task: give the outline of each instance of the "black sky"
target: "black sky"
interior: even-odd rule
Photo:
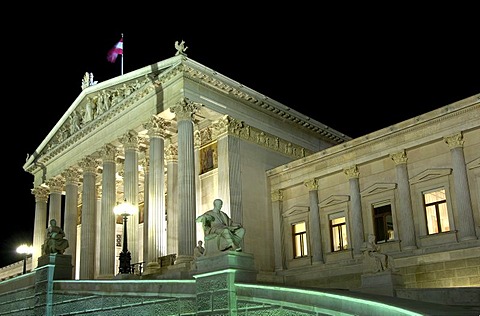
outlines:
[[[20,243],[32,243],[35,205],[34,197],[31,193],[33,177],[22,169],[27,155],[33,153],[81,91],[81,81],[85,72],[93,72],[95,80],[104,81],[120,75],[120,63],[110,64],[106,59],[107,51],[124,35],[124,74],[175,55],[174,41],[185,39],[188,57],[236,81],[343,133],[355,138],[476,94],[480,93],[479,26],[473,9],[457,10],[445,7],[441,12],[429,10],[385,10],[379,14],[340,10],[334,11],[324,9],[279,7],[261,12],[240,6],[226,14],[216,11],[185,15],[184,8],[141,7],[143,14],[138,13],[140,4],[133,5],[137,11],[123,8],[121,15],[78,7],[56,8],[61,13],[33,14],[36,9],[49,10],[37,3],[30,16],[22,11],[12,13],[15,22],[3,27],[9,30],[3,37],[3,97],[5,140],[3,158],[6,174],[4,186],[5,215],[0,228],[0,267],[22,260],[14,251]]]

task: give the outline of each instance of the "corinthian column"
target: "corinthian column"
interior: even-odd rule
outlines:
[[[101,219],[100,221],[102,229],[100,236],[100,243],[99,278],[106,279],[111,279],[115,273],[115,261],[116,257],[115,248],[116,244],[115,243],[115,215],[113,211],[116,204],[116,179],[115,175],[116,171],[116,165],[115,161],[116,155],[116,148],[108,143],[102,148],[101,152],[103,164],[102,180],[101,213]]]
[[[46,188],[40,186],[31,190],[35,197],[35,217],[34,224],[33,245],[34,251],[32,255],[32,270],[37,267],[38,263],[38,258],[42,255],[41,248],[45,240],[46,236],[47,205],[49,190]]]
[[[149,203],[148,199],[149,185],[149,174],[150,166],[149,157],[147,153],[147,148],[141,147],[140,149],[143,154],[144,158],[140,163],[143,169],[144,189],[144,196],[143,200],[144,204],[143,217],[143,250],[142,261],[148,260],[148,229]]]
[[[167,209],[167,251],[169,254],[178,253],[178,232],[179,228],[178,193],[178,148],[174,145],[170,144],[167,148],[166,153],[167,175],[167,201],[166,205]]]
[[[61,178],[53,178],[48,180],[46,184],[50,187],[49,208],[49,218],[48,223],[50,223],[50,220],[55,219],[60,227],[62,224],[61,208],[62,200],[61,202],[64,183],[64,180]]]
[[[126,201],[138,209],[138,186],[139,182],[138,165],[138,155],[139,147],[138,136],[136,132],[130,131],[123,136],[121,140],[124,146],[125,154],[124,179],[124,197]],[[139,235],[138,230],[139,216],[138,212],[129,217],[127,225],[127,237],[128,249],[131,253],[131,263],[133,264],[139,262]]]
[[[407,158],[405,151],[401,151],[390,155],[396,166],[396,172],[398,187],[399,202],[398,223],[400,244],[403,250],[416,249],[415,232],[413,218],[413,213],[411,200],[410,187],[408,179]]]
[[[240,163],[240,139],[234,134],[239,132],[243,127],[243,123],[228,116],[227,115],[213,125],[216,134],[218,134],[218,181],[219,195],[224,202],[224,212],[231,215],[232,221],[239,223],[243,223],[242,193],[241,186]]]
[[[271,193],[272,206],[273,222],[273,241],[275,261],[275,271],[280,271],[284,270],[286,266],[285,261],[284,237],[283,220],[283,192],[280,190],[276,190]]]
[[[77,168],[69,168],[61,174],[65,179],[65,199],[64,214],[65,218],[64,223],[64,229],[66,238],[69,242],[69,247],[65,250],[65,254],[72,256],[72,263],[74,266],[74,278],[76,277],[78,269],[76,262],[77,235],[78,201],[78,191],[79,181],[81,174]]]
[[[95,229],[96,225],[95,221],[96,197],[96,188],[95,184],[96,170],[98,164],[93,157],[89,156],[80,161],[80,166],[83,170],[83,181],[82,204],[81,226],[80,259],[80,279],[85,280],[90,280],[94,279],[95,267]]]
[[[158,265],[158,258],[167,254],[166,230],[165,207],[165,196],[164,183],[165,179],[164,168],[164,140],[166,136],[166,130],[171,123],[159,117],[153,116],[148,123],[143,125],[148,131],[148,135],[150,140],[149,155],[149,162],[150,166],[149,170],[148,193],[148,214],[147,218],[148,240],[147,245],[148,249],[147,254],[147,258],[144,258],[148,265]]]
[[[176,105],[170,108],[171,112],[175,113],[178,124],[178,169],[179,205],[178,209],[180,210],[178,255],[176,263],[181,264],[186,263],[190,263],[193,258],[193,249],[196,244],[195,201],[196,203],[195,180],[194,135],[194,127],[192,119],[193,114],[198,111],[199,105],[190,101],[183,97]]]
[[[322,244],[322,240],[320,222],[319,210],[318,203],[319,205],[318,194],[318,179],[312,179],[304,182],[304,185],[308,188],[309,192],[310,203],[309,222],[309,227],[311,239],[312,263],[324,263],[323,257]]]
[[[364,237],[363,224],[361,202],[359,184],[359,172],[357,166],[353,166],[345,169],[344,172],[347,176],[349,180],[350,188],[351,209],[350,220],[352,231],[352,241],[353,251],[354,255],[361,254],[361,249],[363,245],[364,241]]]
[[[458,232],[459,241],[477,239],[475,232],[475,227],[469,187],[463,149],[464,142],[462,133],[459,133],[454,135],[444,138],[450,149],[452,158],[454,182],[455,188],[455,195],[457,215],[455,219],[457,224],[456,228]]]

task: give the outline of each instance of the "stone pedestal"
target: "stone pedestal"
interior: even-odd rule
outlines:
[[[212,272],[216,272],[229,269],[235,272],[235,281],[240,282],[245,282],[256,281],[256,273],[253,255],[247,253],[231,251],[226,251],[214,256],[204,256],[196,258],[196,269],[192,274],[202,274]]]
[[[152,274],[156,274],[161,273],[161,267],[159,263],[157,262],[149,262],[146,266],[146,267],[143,274],[146,275]]]
[[[235,282],[252,282],[256,281],[256,271],[254,265],[253,255],[241,252],[229,251],[218,255],[201,257],[196,258],[196,270],[192,271],[193,276],[196,280],[197,310],[197,315],[237,315],[237,300],[235,286]]]
[[[115,274],[114,279],[121,280],[138,280],[141,278],[138,275],[129,273],[120,273],[116,275]]]
[[[403,287],[403,280],[401,275],[397,273],[390,271],[382,271],[382,272],[363,274],[361,277],[361,292],[380,295],[396,297],[395,290],[397,288]]]
[[[72,255],[53,254],[48,255],[44,255],[38,258],[38,265],[37,269],[41,267],[49,265],[53,265],[53,280],[73,280],[73,274]]]

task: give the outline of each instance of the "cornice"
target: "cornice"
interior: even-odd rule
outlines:
[[[272,116],[277,117],[283,121],[287,121],[298,126],[303,129],[307,129],[316,134],[323,139],[327,139],[338,144],[342,143],[351,139],[351,138],[340,133],[294,110],[279,103],[277,104],[272,100],[265,96],[260,97],[255,95],[255,91],[251,90],[240,84],[233,86],[233,80],[232,84],[228,84],[224,78],[214,78],[221,75],[214,71],[210,74],[204,71],[185,65],[184,70],[185,76],[194,81],[201,83],[239,100],[243,103],[268,113]]]
[[[420,117],[414,118],[352,140],[348,142],[327,148],[319,152],[314,153],[304,160],[293,161],[284,166],[275,168],[268,171],[269,178],[276,175],[282,175],[286,172],[294,172],[299,168],[306,168],[314,163],[316,170],[327,170],[333,168],[340,170],[353,163],[360,165],[365,161],[371,160],[373,156],[377,157],[384,157],[396,152],[407,150],[418,145],[436,141],[443,141],[443,137],[451,135],[453,130],[458,127],[458,132],[462,132],[479,127],[480,117],[480,103],[476,102],[465,105],[460,105],[460,108],[456,108],[452,105],[435,110]],[[450,120],[455,120],[452,124],[442,124]]]

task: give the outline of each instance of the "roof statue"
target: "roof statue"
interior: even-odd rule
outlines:
[[[177,50],[176,54],[174,55],[176,56],[180,54],[187,56],[186,55],[184,52],[189,48],[185,45],[185,43],[183,39],[180,43],[177,40],[175,43],[175,47]]]
[[[94,85],[98,83],[98,81],[93,81],[93,73],[91,73],[85,72],[85,74],[82,80],[82,84],[81,86],[82,90],[83,90],[88,87]]]

